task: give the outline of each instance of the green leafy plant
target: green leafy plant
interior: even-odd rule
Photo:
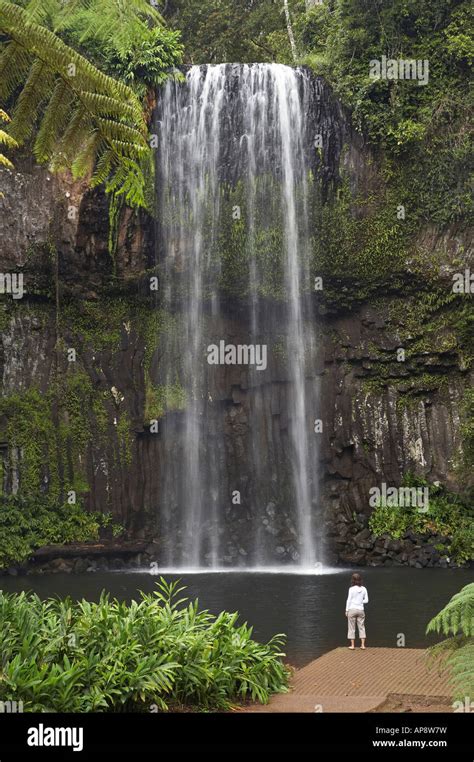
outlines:
[[[124,50],[108,50],[105,55],[105,62],[108,72],[112,75],[124,81],[142,96],[146,94],[147,88],[159,85],[172,75],[179,79],[179,73],[173,69],[180,62],[182,47],[179,42],[180,32],[162,28],[144,29],[140,38],[134,45],[130,45]]]
[[[472,196],[469,192],[472,149],[471,111],[473,94],[469,92],[469,74],[473,56],[471,7],[467,0],[395,0],[374,4],[359,0],[333,0],[314,6],[306,12],[300,3],[297,44],[300,50],[305,50],[304,62],[331,83],[338,95],[351,108],[353,123],[365,134],[386,170],[392,174],[391,185],[398,193],[400,201],[410,210],[409,217],[420,225],[434,222],[443,224],[461,219],[472,210]],[[381,59],[383,55],[388,59],[429,61],[429,83],[425,86],[406,80],[370,79],[369,62]]]
[[[75,178],[90,174],[92,186],[100,184],[112,177],[120,177],[120,187],[114,186],[114,193],[123,193],[127,202],[132,205],[144,205],[143,174],[140,168],[140,160],[149,149],[146,139],[146,125],[141,105],[135,93],[122,82],[116,81],[102,72],[50,30],[35,21],[31,13],[7,0],[0,0],[0,30],[9,40],[2,46],[0,58],[0,98],[3,102],[15,96],[16,101],[8,134],[21,145],[30,139],[38,123],[39,127],[32,148],[38,161],[50,163],[52,170],[71,169]]]
[[[462,564],[472,560],[474,547],[474,516],[471,506],[460,496],[449,492],[441,485],[433,485],[418,477],[406,473],[402,481],[402,487],[429,488],[429,503],[427,512],[420,512],[416,506],[400,507],[380,504],[375,507],[369,519],[369,528],[374,535],[379,536],[386,534],[395,539],[401,539],[407,531],[422,535],[440,535],[449,538],[449,542],[437,548],[457,563]]]
[[[90,513],[85,511],[79,501],[73,505],[66,502],[59,503],[44,496],[29,498],[13,495],[4,497],[0,501],[0,568],[16,565],[23,563],[41,546],[53,544],[67,544],[75,542],[84,542],[98,539],[100,529],[108,526],[111,522],[111,516],[96,512]]]
[[[431,658],[438,659],[451,669],[451,677],[455,698],[463,699],[467,696],[472,699],[474,695],[474,583],[470,583],[453,596],[446,606],[429,622],[426,632],[430,633],[437,632],[449,637],[429,649]]]
[[[23,700],[24,711],[59,711],[63,712],[168,710],[185,706],[200,709],[226,709],[238,700],[251,699],[266,703],[272,693],[286,691],[289,673],[282,661],[283,636],[277,634],[265,645],[252,639],[252,627],[237,624],[238,613],[222,612],[217,616],[198,609],[198,602],[178,597],[184,588],[160,578],[156,591],[128,604],[102,594],[98,603],[53,599],[42,601],[37,595],[23,593],[10,595],[0,592],[0,625],[2,636],[0,700]]]

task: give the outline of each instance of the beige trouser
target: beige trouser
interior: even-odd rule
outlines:
[[[365,624],[365,613],[363,610],[351,609],[348,612],[348,639],[352,640],[356,638],[355,637],[356,621],[358,627],[359,637],[362,639],[366,637]]]

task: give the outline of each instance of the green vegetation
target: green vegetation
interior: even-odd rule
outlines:
[[[40,124],[34,143],[33,150],[38,161],[51,163],[53,170],[70,168],[76,178],[92,173],[91,185],[103,183],[112,173],[116,173],[115,181],[130,203],[143,204],[143,190],[139,175],[139,159],[147,150],[145,125],[139,101],[130,89],[99,71],[89,61],[63,42],[57,35],[35,22],[28,12],[6,0],[0,0],[0,30],[11,39],[2,46],[0,61],[0,98],[5,102],[22,88],[17,98],[9,133],[20,145],[29,140],[38,120]],[[125,166],[127,170],[127,180],[122,180]]]
[[[471,388],[467,388],[465,394],[462,407],[462,412],[463,416],[461,424],[462,448],[462,456],[459,465],[459,470],[467,476],[471,476],[471,470],[474,463],[474,390]]]
[[[241,299],[248,298],[250,290],[250,265],[249,250],[253,251],[257,275],[254,285],[260,297],[281,300],[285,298],[283,262],[284,245],[280,203],[280,190],[272,177],[263,176],[258,179],[253,191],[254,200],[249,209],[249,192],[244,182],[239,182],[231,189],[228,185],[221,189],[221,207],[216,236],[209,236],[209,246],[214,242],[213,254],[220,271],[219,285],[222,290],[229,296]],[[241,215],[235,219],[233,212],[238,207]],[[251,232],[249,215],[254,215]]]
[[[446,543],[441,543],[436,547],[440,554],[460,564],[468,562],[472,559],[474,548],[474,511],[467,495],[463,497],[449,492],[440,485],[430,484],[421,478],[405,475],[402,481],[402,487],[429,488],[429,503],[427,512],[422,512],[415,506],[393,506],[380,504],[375,507],[369,519],[369,528],[376,537],[387,535],[394,539],[401,539],[407,531],[426,536],[439,535],[447,538]]]
[[[470,152],[468,73],[472,58],[467,0],[328,0],[309,9],[303,0],[287,1],[298,58],[327,79],[351,111],[355,127],[364,132],[375,160],[357,192],[345,171],[321,204],[319,177],[311,177],[312,276],[324,276],[323,300],[342,309],[398,291],[400,300],[388,299],[387,322],[406,350],[407,363],[402,374],[388,351],[373,360],[366,386],[372,393],[390,385],[399,391],[398,406],[405,411],[418,402],[421,394],[437,391],[447,384],[448,373],[419,364],[421,354],[453,352],[458,376],[471,366],[472,313],[468,300],[452,293],[443,271],[448,255],[434,235],[424,252],[420,234],[433,224],[438,231],[453,224],[462,233],[472,202],[469,190]],[[18,144],[32,147],[37,160],[88,178],[93,186],[103,184],[111,196],[110,243],[116,241],[121,205],[148,206],[147,182],[153,187],[153,156],[147,142],[148,123],[154,103],[153,88],[173,73],[183,56],[182,37],[188,62],[259,61],[294,62],[282,0],[172,0],[160,6],[172,28],[166,28],[161,13],[147,0],[0,0],[0,97],[7,111],[0,110],[0,144],[8,152]],[[0,414],[9,453],[21,453],[17,465],[22,501],[46,492],[51,505],[62,506],[68,488],[83,494],[88,490],[85,453],[89,447],[102,445],[113,416],[116,420],[115,465],[130,464],[133,442],[130,413],[112,398],[110,389],[92,387],[89,374],[82,370],[53,382],[48,392],[30,388],[0,400]],[[58,306],[58,331],[80,349],[116,354],[126,333],[134,330],[143,337],[146,390],[145,421],[185,407],[186,397],[177,375],[175,383],[157,386],[152,381],[160,331],[179,331],[175,317],[114,297],[97,301],[68,302]],[[472,516],[462,498],[431,485],[431,504],[428,514],[379,506],[372,515],[372,531],[400,538],[407,529],[424,533],[438,533],[451,538],[443,552],[462,563],[472,554]],[[216,235],[205,243],[219,268],[220,288],[228,297],[249,298],[249,240],[245,186],[237,184],[235,188],[222,188],[222,215]],[[285,299],[282,272],[282,236],[277,200],[267,206],[255,204],[254,248],[260,298]],[[374,80],[369,77],[369,61],[383,57],[429,60],[430,82]],[[473,395],[465,395],[462,422],[463,450],[459,465],[467,475],[473,456]],[[19,306],[10,304],[0,315],[1,326]],[[264,198],[269,178],[261,178],[255,194]],[[233,219],[232,207],[241,206],[243,219]],[[165,358],[172,367],[179,368],[179,357]],[[0,165],[11,167],[10,159],[0,153]],[[453,264],[463,266],[461,248]],[[406,211],[405,219],[396,215],[401,204]],[[58,336],[57,351],[65,347]]]
[[[454,595],[448,603],[429,623],[427,627],[427,633],[441,633],[448,638],[432,647],[430,651],[431,656],[444,662],[451,669],[451,680],[454,691],[454,697],[462,702],[466,699],[470,700],[474,694],[474,582],[467,585]],[[464,711],[472,711],[470,707],[464,707]]]
[[[75,0],[66,4],[58,0],[12,2],[0,0],[0,31],[6,37],[0,44],[0,100],[14,104],[9,147],[26,144],[35,132],[33,151],[38,162],[49,163],[53,172],[70,168],[75,178],[87,177],[93,187],[105,183],[114,207],[121,196],[129,206],[146,206],[145,177],[151,163],[151,151],[147,142],[146,110],[139,99],[146,94],[147,88],[163,81],[168,70],[180,62],[182,53],[178,34],[165,29],[160,15],[147,0],[132,0],[126,3],[116,0]]]
[[[73,47],[81,51],[101,70],[131,86],[140,97],[145,96],[148,88],[156,86],[169,76],[171,70],[181,62],[182,48],[180,41],[180,33],[166,28],[163,18],[155,6],[147,0],[129,0],[125,3],[118,0],[77,0],[66,7],[58,0],[47,0],[51,9],[50,16],[56,32],[63,36]]]
[[[178,381],[173,384],[155,386],[148,380],[146,387],[145,416],[145,421],[148,422],[162,418],[167,411],[180,410],[184,410],[187,403],[187,396],[185,390]]]
[[[165,14],[174,28],[182,31],[186,62],[196,64],[205,63],[278,61],[288,63],[293,63],[283,12],[283,1],[275,0],[170,0],[166,4]],[[300,10],[304,3],[299,3]]]
[[[51,599],[43,601],[33,594],[6,595],[0,592],[0,626],[2,633],[2,679],[0,683],[0,700],[23,700],[24,711],[57,712],[119,711],[147,712],[190,707],[200,710],[227,709],[236,702],[251,698],[266,704],[271,693],[287,691],[288,671],[281,660],[283,636],[277,634],[265,645],[252,640],[252,627],[237,624],[238,613],[223,612],[215,616],[206,611],[199,611],[197,600],[184,606],[186,599],[176,599],[182,590],[176,582],[168,584],[162,579],[153,595],[141,593],[141,600],[127,605],[103,593],[98,603]]]
[[[61,305],[59,317],[61,334],[68,336],[68,341],[74,341],[73,346],[85,346],[98,352],[107,350],[116,351],[120,348],[121,334],[124,326],[131,318],[132,306],[128,300],[117,297],[111,298],[105,297],[98,300],[69,300]]]
[[[32,498],[46,491],[50,499],[60,501],[70,489],[80,493],[87,489],[85,467],[83,455],[87,445],[93,442],[99,445],[107,430],[107,413],[103,406],[104,400],[94,391],[90,378],[83,372],[79,370],[63,377],[60,382],[52,383],[45,394],[33,387],[23,392],[18,392],[2,398],[0,402],[0,416],[4,420],[3,437],[8,445],[10,462],[9,467],[16,470],[21,496]],[[16,463],[12,461],[14,452],[21,454]]]
[[[353,108],[355,123],[367,130],[374,143],[381,144],[396,152],[434,136],[437,129],[447,128],[452,141],[450,148],[455,148],[457,132],[453,131],[468,112],[468,74],[474,51],[472,45],[472,19],[469,3],[464,0],[341,0],[329,0],[305,12],[299,20],[300,39],[299,44],[313,68],[332,82],[338,93]],[[420,85],[415,81],[373,79],[369,77],[369,61],[381,59],[382,55],[394,59],[429,60],[430,77],[427,85]]]
[[[403,271],[413,231],[411,225],[396,218],[397,205],[400,201],[391,189],[382,188],[378,197],[375,193],[354,198],[350,189],[348,177],[344,177],[338,192],[324,204],[317,201],[313,226],[313,275],[329,276],[323,295],[330,302],[335,302],[341,306],[345,303],[350,304],[356,299],[361,301],[379,290],[381,283],[395,273]],[[357,288],[343,289],[344,281],[357,282]]]
[[[14,148],[18,147],[18,144],[14,138],[10,135],[0,128],[0,145],[4,145],[8,148]],[[5,155],[0,153],[0,165],[11,169],[13,168],[13,164]],[[8,114],[0,108],[0,121],[8,124],[11,120]]]
[[[21,564],[28,560],[37,548],[51,544],[65,544],[98,540],[100,529],[107,527],[111,524],[111,517],[107,514],[86,512],[79,501],[75,504],[70,504],[66,501],[59,503],[41,495],[27,498],[11,495],[0,499],[0,568]]]
[[[311,6],[303,0],[287,1],[299,62],[307,65],[330,82],[339,97],[350,109],[355,127],[365,134],[377,161],[378,175],[360,197],[349,190],[347,177],[342,176],[342,194],[330,196],[328,204],[316,204],[313,269],[316,275],[328,275],[323,298],[344,307],[369,296],[382,283],[404,286],[401,275],[413,283],[427,281],[432,266],[420,244],[419,233],[431,223],[443,227],[455,223],[463,227],[473,207],[470,180],[472,169],[472,132],[469,128],[472,94],[469,88],[469,72],[473,57],[471,8],[466,0],[330,0]],[[164,11],[171,25],[182,30],[186,60],[193,63],[232,61],[275,61],[293,64],[283,0],[171,0]],[[378,80],[370,78],[370,61],[383,58],[429,61],[429,81],[425,86],[411,80]],[[235,281],[245,270],[246,262],[241,262],[238,225],[221,248],[235,270]],[[404,206],[404,218],[396,215],[400,206]],[[246,282],[242,274],[241,294]],[[343,287],[350,280],[351,288]]]
[[[337,94],[350,107],[355,125],[367,135],[378,157],[392,200],[385,213],[392,211],[391,224],[412,234],[429,222],[444,225],[464,219],[472,209],[472,196],[469,189],[472,166],[471,131],[467,128],[473,97],[469,90],[469,73],[473,54],[471,5],[465,0],[328,0],[301,15],[298,25],[300,47],[307,63],[318,73],[331,82]],[[429,64],[429,82],[423,86],[414,81],[371,79],[369,75],[370,60],[381,60],[382,55],[392,59],[428,60]],[[400,204],[405,205],[406,219],[397,223],[394,209]],[[378,268],[379,262],[376,254],[372,262]],[[394,259],[393,270],[397,269],[398,260]]]
[[[0,441],[6,445],[4,457],[0,459],[0,504],[2,531],[0,535],[0,565],[22,563],[40,543],[79,541],[96,538],[97,526],[106,526],[97,514],[87,514],[81,507],[90,488],[91,470],[105,459],[111,480],[131,465],[135,439],[130,407],[131,395],[125,400],[121,390],[111,386],[103,371],[105,366],[119,374],[122,357],[123,342],[144,347],[143,364],[147,388],[145,421],[162,416],[167,409],[182,409],[186,403],[184,391],[178,382],[167,386],[153,386],[149,380],[150,369],[162,332],[176,330],[174,318],[162,310],[154,310],[147,299],[106,297],[99,300],[66,301],[61,307],[58,317],[59,338],[50,380],[46,389],[36,387],[22,388],[0,399]],[[50,330],[56,317],[48,303],[20,305],[11,301],[7,302],[8,312],[0,312],[6,328],[13,311],[26,309],[32,320],[40,322],[43,330]],[[76,348],[76,363],[65,363],[66,349]],[[76,492],[77,503],[69,506],[67,499],[70,491]],[[1,492],[16,490],[13,502]],[[37,522],[29,521],[37,510]],[[29,522],[32,531],[24,534]],[[112,508],[107,500],[104,510]]]
[[[108,427],[108,416],[104,397],[93,388],[90,378],[79,369],[72,373],[68,373],[57,382],[53,382],[45,394],[35,387],[3,397],[0,401],[0,412],[2,439],[7,445],[7,452],[0,471],[0,566],[11,565],[25,561],[34,549],[44,544],[90,540],[97,539],[99,528],[107,526],[109,521],[103,514],[87,513],[83,508],[83,497],[88,492],[87,449],[103,447]],[[130,424],[126,416],[121,415],[117,424],[118,454],[121,463],[129,462],[131,453]],[[2,494],[5,483],[9,492],[14,494]]]

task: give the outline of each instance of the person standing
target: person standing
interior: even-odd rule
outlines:
[[[351,642],[350,649],[354,651],[355,645],[355,637],[356,623],[361,641],[361,649],[365,649],[366,632],[365,627],[365,617],[364,604],[368,602],[368,593],[366,588],[362,583],[362,577],[357,573],[352,574],[351,582],[346,603],[346,609],[345,613],[348,620],[348,638]]]

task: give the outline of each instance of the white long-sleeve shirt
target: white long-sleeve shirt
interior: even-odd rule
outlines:
[[[352,609],[360,610],[364,611],[364,604],[368,602],[368,594],[367,590],[364,586],[352,585],[349,589],[346,605],[346,612]]]

